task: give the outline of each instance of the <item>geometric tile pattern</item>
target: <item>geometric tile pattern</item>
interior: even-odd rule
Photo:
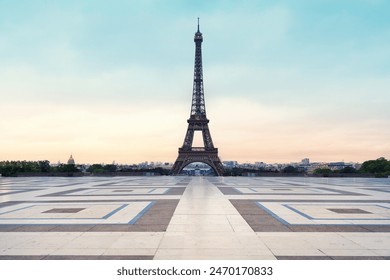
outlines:
[[[180,197],[183,193],[188,182],[187,178],[162,177],[158,180],[149,180],[145,177],[111,177],[49,178],[1,178],[0,191],[3,195],[0,201],[0,231],[24,231],[36,232],[40,230],[61,231],[151,231],[165,231],[176,207]]]
[[[303,203],[281,203],[271,202],[265,203],[257,202],[258,206],[267,212],[272,216],[284,224],[291,225],[376,225],[390,225],[390,203],[380,203],[343,203],[339,202],[333,203],[319,203],[313,204],[309,202]]]
[[[155,201],[135,201],[133,202],[115,202],[106,203],[102,202],[94,203],[33,203],[23,203],[16,205],[0,208],[0,224],[88,224],[133,224],[147,212],[153,205]],[[76,208],[81,206],[85,208]]]
[[[179,176],[133,177],[118,177],[0,178],[0,259],[207,259],[390,259],[390,180],[370,178],[251,177],[183,177]]]
[[[232,203],[255,232],[291,232],[303,232],[307,231],[326,232],[363,232],[367,231],[382,232],[390,232],[390,194],[390,181],[385,179],[347,178],[290,178],[286,179],[276,178],[255,178],[246,182],[250,187],[240,185],[233,182],[226,184],[219,185],[219,189],[230,198]]]

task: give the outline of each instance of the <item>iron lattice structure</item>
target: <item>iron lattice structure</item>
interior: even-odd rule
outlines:
[[[223,166],[219,157],[218,156],[218,149],[214,147],[210,132],[208,125],[209,121],[207,118],[205,105],[203,81],[202,54],[201,45],[203,41],[203,36],[199,29],[199,18],[198,20],[198,29],[194,36],[195,48],[195,59],[194,72],[193,91],[190,117],[187,121],[188,123],[188,127],[183,145],[178,152],[178,157],[175,162],[171,171],[172,176],[180,173],[184,167],[193,162],[202,162],[208,165],[213,169],[217,176],[223,176]],[[203,140],[204,147],[192,147],[194,136],[194,131],[201,131]]]

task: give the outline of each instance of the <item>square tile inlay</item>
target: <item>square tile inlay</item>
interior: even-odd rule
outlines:
[[[343,214],[371,214],[373,213],[357,208],[344,209],[340,208],[328,208],[328,210],[329,210],[336,213]]]
[[[41,213],[77,213],[87,208],[55,208],[48,210]]]

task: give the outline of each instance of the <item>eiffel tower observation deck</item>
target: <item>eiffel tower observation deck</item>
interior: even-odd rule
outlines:
[[[193,91],[190,117],[187,121],[188,123],[188,127],[183,145],[179,150],[179,155],[175,162],[171,171],[172,175],[180,174],[183,168],[192,163],[197,162],[201,162],[210,166],[218,177],[223,175],[223,166],[218,156],[218,149],[214,147],[210,132],[208,125],[209,121],[206,115],[206,111],[204,93],[202,60],[202,50],[201,46],[203,41],[203,36],[199,28],[199,17],[198,19],[198,27],[194,37],[195,47],[195,59],[194,72]],[[193,147],[194,131],[202,131],[203,147]]]

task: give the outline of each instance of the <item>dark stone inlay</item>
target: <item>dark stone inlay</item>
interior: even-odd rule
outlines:
[[[174,188],[170,188],[165,194],[166,195],[182,195],[184,192],[186,188],[187,187],[172,187]]]
[[[365,226],[361,226],[364,228],[368,231],[373,232],[390,232],[390,226],[384,225],[369,225]]]
[[[228,187],[218,187],[219,190],[225,195],[242,195],[242,193],[235,189],[236,188]]]
[[[4,225],[0,225],[0,232],[4,232],[13,231],[17,228],[21,226],[19,225],[10,225],[6,224]]]
[[[19,226],[11,230],[9,230],[7,231],[14,232],[46,232],[51,231],[57,226],[55,225],[17,225]],[[0,231],[2,231],[2,227],[0,225]]]
[[[389,260],[390,258],[390,256],[331,256],[332,259],[337,260]]]
[[[386,186],[382,187],[386,189],[374,188],[361,188],[363,189],[371,191],[376,191],[381,192],[390,193],[390,188]]]
[[[362,226],[356,225],[289,225],[288,227],[294,232],[368,232],[369,230]],[[379,230],[375,232],[382,232],[384,231]],[[390,230],[390,226],[386,226],[389,228]]]
[[[160,194],[147,194],[149,193],[141,194],[134,194],[130,193],[134,190],[122,189],[124,190],[117,190],[119,189],[114,190],[111,188],[82,188],[71,190],[53,193],[40,196],[41,197],[55,197],[59,196],[76,197],[88,197],[92,196],[101,197],[114,196],[112,197],[133,196],[158,195],[160,196],[167,195],[182,195],[184,192],[186,187],[168,187],[167,186],[168,190],[166,193]],[[94,190],[92,189],[99,190],[109,190],[113,192],[124,192],[121,194],[73,194],[81,191],[90,190]],[[152,189],[163,188],[167,188],[165,187],[149,187]],[[125,194],[125,192],[130,192],[128,193],[130,194]],[[144,188],[143,186],[140,188]]]
[[[2,193],[0,193],[0,196],[4,196],[14,194],[18,194],[27,192],[38,191],[43,189],[26,189],[24,190],[10,190],[10,192]],[[10,189],[5,189],[8,190]]]
[[[328,188],[324,187],[320,187],[322,188],[317,188],[317,189],[333,192],[337,193],[335,194],[337,195],[341,195],[358,196],[369,196],[366,194],[359,193],[348,191],[337,189]]]
[[[154,256],[150,255],[98,255],[94,256],[88,255],[0,255],[0,260],[152,260]]]
[[[284,224],[267,212],[258,206],[255,200],[242,200],[234,199],[230,201],[244,219],[255,232],[390,232],[390,225],[288,225]]]
[[[24,202],[16,201],[7,201],[5,202],[0,203],[0,208],[5,207],[6,207],[19,204]]]
[[[63,196],[67,195],[71,193],[80,192],[80,191],[89,190],[89,188],[76,188],[78,189],[74,189],[65,191],[57,192],[53,193],[40,196],[41,197],[48,197]]]
[[[78,182],[74,183],[70,183],[53,186],[56,187],[63,187],[72,186],[84,184],[83,182]]]
[[[0,255],[0,260],[41,260],[46,256],[33,255]]]
[[[346,209],[338,208],[330,208],[326,209],[336,213],[341,214],[372,214],[372,213],[361,209],[355,208]]]
[[[389,260],[390,256],[274,256],[279,260]]]
[[[77,213],[81,211],[87,209],[85,208],[55,208],[48,210],[41,213]]]
[[[318,193],[314,192],[302,193],[291,193],[290,191],[294,189],[288,188],[271,188],[272,190],[287,191],[286,193],[265,192],[261,193],[242,193],[239,191],[235,189],[238,188],[247,187],[249,188],[251,186],[237,186],[235,187],[218,187],[218,188],[223,194],[228,195],[275,195],[280,196],[284,195],[295,196],[342,196],[346,195],[351,196],[368,196],[365,194],[345,191],[343,190],[337,190],[329,188],[323,188],[325,187],[317,188],[317,189],[329,192],[331,193]],[[297,189],[302,189],[306,190],[308,188],[306,187],[295,188]],[[284,200],[280,200],[275,199],[271,200],[268,201],[286,201]],[[265,201],[267,200],[262,200]]]
[[[177,186],[186,186],[190,183],[183,182],[179,182],[181,183],[176,183]]]

